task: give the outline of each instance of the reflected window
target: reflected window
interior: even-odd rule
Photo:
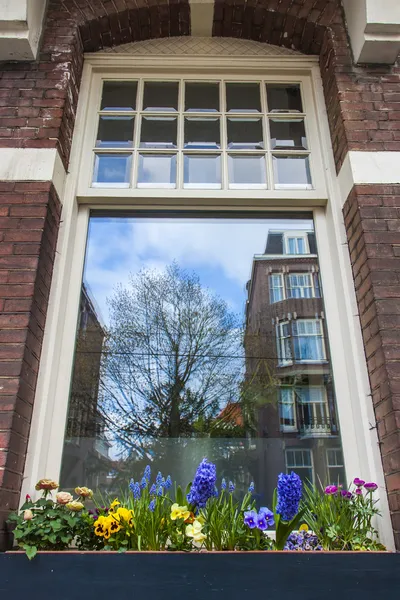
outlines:
[[[298,319],[292,323],[293,338],[294,354],[296,361],[320,361],[326,359],[324,346],[322,320],[318,319]]]
[[[299,255],[308,254],[309,250],[308,237],[306,233],[299,235],[295,235],[288,232],[285,236],[285,248],[286,254],[293,255]]]
[[[269,277],[270,287],[270,299],[271,303],[279,302],[283,300],[285,296],[284,291],[284,282],[282,274],[274,274]]]
[[[341,448],[331,448],[326,451],[326,456],[328,471],[328,480],[329,484],[336,485],[345,485],[346,482],[344,476],[344,468],[343,453]]]
[[[290,363],[292,360],[291,328],[289,322],[281,322],[277,327],[277,342],[278,360],[280,364]]]
[[[305,449],[292,449],[290,450],[286,450],[286,466],[287,472],[293,471],[298,474],[305,485],[314,483],[314,474],[311,450]]]
[[[303,274],[289,274],[286,279],[287,287],[287,294],[288,298],[310,298],[317,297],[317,291],[314,287],[314,279],[311,273]]]
[[[280,423],[282,431],[293,431],[297,429],[296,416],[296,408],[295,397],[293,388],[287,387],[282,387],[280,390]]]

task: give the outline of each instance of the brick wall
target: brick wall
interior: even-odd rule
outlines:
[[[0,184],[0,382],[0,493],[0,544],[4,544],[4,521],[8,510],[17,508],[22,480],[42,341],[60,216],[60,202],[51,183],[13,182]]]
[[[83,62],[83,52],[132,41],[165,36],[190,34],[190,8],[187,0],[49,0],[39,61],[29,63],[0,64],[0,148],[57,148],[66,168],[68,164]],[[286,46],[308,54],[319,54],[334,155],[338,172],[348,150],[389,151],[400,150],[400,67],[357,67],[353,65],[341,7],[338,0],[215,0],[213,35],[240,37]],[[6,265],[1,274],[0,290],[1,358],[3,393],[0,428],[0,478],[2,487],[0,505],[6,508],[17,503],[36,378],[51,272],[49,265],[53,260],[57,226],[58,200],[48,182],[39,190],[32,184],[3,184],[4,191],[0,204],[0,222],[5,228],[1,245],[0,264]],[[372,280],[371,289],[361,296],[357,277],[356,284],[361,316],[368,301],[367,315],[376,310],[379,334],[374,343],[380,342],[374,354],[369,355],[371,344],[366,349],[370,376],[374,397],[395,529],[399,531],[400,492],[396,459],[400,450],[398,415],[393,407],[398,406],[396,344],[387,342],[385,331],[386,307],[394,311],[389,316],[395,318],[400,292],[394,283],[390,284],[391,298],[378,298],[378,287],[388,288]],[[347,201],[346,210],[352,205],[365,229],[372,218],[383,228],[363,233],[357,243],[365,246],[363,257],[355,259],[355,249],[351,248],[354,273],[367,254],[363,272],[370,270],[374,277],[379,277],[375,262],[389,257],[368,255],[372,252],[392,251],[391,260],[396,261],[396,245],[388,236],[394,236],[400,216],[395,205],[386,204],[394,195],[385,188],[370,188],[370,194],[361,194],[358,187]],[[381,209],[380,216],[368,218],[367,206],[360,206],[361,199],[379,203],[368,210]],[[346,215],[349,240],[353,238],[350,210]],[[21,267],[9,269],[6,260],[22,263]],[[377,374],[385,373],[388,381],[376,383]],[[385,387],[386,396],[377,401],[377,384],[381,395]],[[22,231],[33,239],[19,240]],[[28,279],[18,282],[19,275]],[[362,324],[366,335],[364,314]],[[392,410],[382,415],[390,405]]]
[[[376,418],[393,526],[398,547],[400,547],[400,334],[400,186],[372,186],[366,185],[354,187],[343,209],[349,241],[349,246],[363,336],[372,391],[372,395]]]

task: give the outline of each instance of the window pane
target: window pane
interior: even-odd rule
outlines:
[[[99,125],[96,143],[96,147],[120,148],[127,147],[131,147],[133,144],[133,139],[134,117],[116,117],[100,116]]]
[[[186,82],[185,87],[185,111],[201,112],[206,111],[219,111],[219,83]]]
[[[138,187],[153,187],[157,185],[174,188],[176,187],[176,155],[148,154],[140,153],[139,158],[138,183]]]
[[[250,185],[260,187],[266,187],[266,165],[264,155],[240,155],[234,154],[228,156],[228,160],[229,182],[231,187],[234,185],[243,186]]]
[[[275,185],[290,186],[294,187],[299,186],[311,186],[311,176],[308,156],[299,156],[277,155],[273,155],[273,167],[274,171]]]
[[[303,112],[301,97],[300,86],[298,85],[284,84],[267,84],[267,103],[269,112],[287,112],[292,111],[299,112]]]
[[[176,148],[177,144],[177,118],[164,118],[143,116],[141,122],[140,147],[143,148],[156,148],[161,149],[172,148]]]
[[[258,83],[226,83],[226,111],[245,112],[261,112],[260,91],[260,87]]]
[[[304,121],[300,119],[285,120],[277,119],[270,119],[270,125],[271,147],[274,149],[308,149],[304,125]]]
[[[184,125],[185,129],[184,138],[184,147],[194,149],[213,149],[220,148],[220,118],[206,119],[191,117],[186,117]]]
[[[103,84],[103,89],[101,105],[101,110],[119,111],[136,110],[137,82],[110,81]]]
[[[178,82],[145,82],[144,86],[143,103],[143,110],[158,112],[162,112],[177,111],[178,107],[178,92],[179,86]]]
[[[200,155],[188,154],[184,156],[184,186],[188,188],[190,187],[218,189],[221,187],[221,159],[220,155],[212,155],[206,154]]]
[[[95,163],[93,183],[103,184],[108,187],[112,184],[126,184],[122,187],[128,187],[130,178],[131,154],[96,154],[95,159]]]
[[[262,119],[244,118],[227,118],[228,149],[262,149],[264,146],[263,142]]]

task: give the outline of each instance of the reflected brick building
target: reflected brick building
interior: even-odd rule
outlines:
[[[251,278],[247,285],[248,295],[246,314],[245,352],[246,358],[246,381],[249,389],[257,389],[257,436],[268,440],[265,447],[264,466],[258,475],[263,487],[271,487],[277,471],[295,471],[305,480],[328,482],[344,481],[343,461],[338,429],[323,302],[319,276],[318,261],[314,231],[278,231],[270,230],[264,254],[254,256]]]

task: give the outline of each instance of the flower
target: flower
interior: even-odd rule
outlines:
[[[308,532],[309,530],[309,528],[307,524],[303,523],[299,528],[300,533],[301,532],[303,531]]]
[[[350,491],[345,490],[341,490],[341,495],[343,498],[350,499],[354,496],[353,495]]]
[[[92,498],[93,496],[93,491],[90,489],[86,487],[76,487],[75,489],[75,493],[79,496],[83,498]]]
[[[281,473],[278,477],[277,494],[277,503],[276,512],[281,516],[282,520],[288,522],[292,520],[296,515],[298,513],[300,501],[302,496],[302,483],[300,477],[292,471],[291,474],[285,474]]]
[[[134,482],[134,480],[132,479],[129,485],[129,487],[135,499],[139,499],[141,495],[141,488],[138,482]]]
[[[72,501],[66,504],[66,508],[74,512],[78,512],[82,510],[84,508],[84,504],[80,502],[75,500],[76,501]]]
[[[201,508],[205,507],[208,500],[215,495],[216,472],[216,468],[214,464],[207,461],[207,459],[203,459],[197,469],[190,491],[187,496],[187,500],[191,504]]]
[[[229,481],[229,492],[232,493],[234,492],[235,488],[235,484],[231,481]]]
[[[196,518],[193,523],[186,526],[186,536],[191,538],[196,542],[202,542],[206,539],[206,535],[202,533],[203,524],[198,520]]]
[[[121,530],[121,526],[119,522],[117,520],[113,519],[109,524],[109,529],[111,534],[114,533],[116,533]]]
[[[150,465],[147,465],[145,468],[144,473],[144,477],[149,483],[151,475],[151,470]]]
[[[148,484],[148,482],[146,478],[146,477],[143,476],[140,483],[140,487],[142,490],[146,488],[147,488]]]
[[[176,503],[174,503],[171,507],[171,512],[170,516],[171,520],[183,519],[185,521],[190,518],[190,511],[189,511],[187,506],[180,506]]]
[[[33,516],[33,512],[29,509],[25,509],[23,514],[23,518],[25,521],[32,520],[34,515]]]
[[[292,532],[289,536],[285,545],[284,550],[299,551],[321,551],[323,546],[319,545],[317,536],[303,529],[296,532]]]
[[[330,495],[335,495],[338,491],[338,487],[334,485],[330,485],[325,488],[325,494]]]
[[[259,511],[259,516],[264,514],[264,518],[267,524],[267,526],[273,526],[275,521],[274,520],[274,515],[272,511],[266,507],[261,507]]]
[[[150,495],[155,495],[157,490],[155,483],[154,485],[153,483],[150,489]]]
[[[163,484],[164,480],[164,479],[161,472],[159,471],[156,478],[156,486],[159,486]]]
[[[359,478],[355,478],[354,480],[354,484],[358,487],[362,487],[365,483],[365,481]]]
[[[59,504],[64,505],[69,503],[73,501],[73,497],[70,493],[66,492],[60,492],[56,494],[56,502]]]
[[[48,479],[42,479],[38,481],[38,483],[34,486],[37,491],[41,490],[45,490],[45,491],[57,489],[59,486],[59,484],[52,480]]]
[[[148,507],[151,512],[154,512],[156,506],[156,502],[154,498],[149,504],[149,507]]]
[[[252,511],[245,511],[244,514],[244,524],[250,528],[253,529],[257,526],[258,515],[256,511],[254,510],[250,510]]]
[[[221,490],[226,490],[227,485],[226,482],[225,478],[223,478],[221,482]]]
[[[371,492],[375,491],[378,487],[379,486],[375,483],[373,482],[369,482],[364,484],[364,488],[368,491]]]
[[[116,507],[120,505],[120,503],[118,499],[116,498],[110,505],[110,510],[113,511]]]
[[[160,497],[163,495],[163,484],[160,484],[159,488],[157,490],[157,496]]]
[[[165,479],[164,488],[167,490],[171,488],[172,486],[172,480],[170,475],[168,475],[166,481]]]
[[[31,496],[28,494],[26,494],[25,502],[31,502],[32,500],[31,501]]]
[[[255,489],[254,482],[251,482],[249,486],[248,491],[249,493],[253,493]]]
[[[259,513],[257,516],[257,528],[262,531],[266,530],[268,528],[268,524],[264,513]]]
[[[107,528],[108,524],[108,518],[104,516],[99,516],[97,520],[94,523],[94,527],[95,535],[99,536],[100,537],[104,536],[104,534]]]
[[[362,496],[362,490],[361,488],[357,488],[355,491],[355,494],[360,496],[361,494]]]

